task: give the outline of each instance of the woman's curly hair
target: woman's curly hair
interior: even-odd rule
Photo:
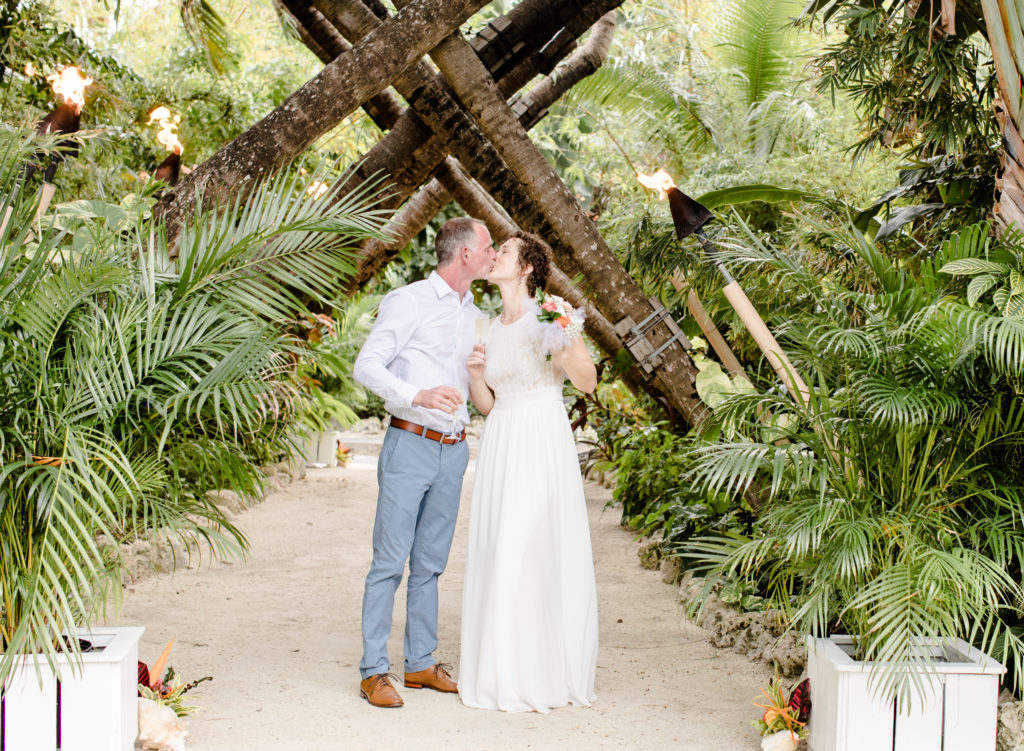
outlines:
[[[528,293],[530,297],[534,296],[537,289],[544,289],[550,273],[552,254],[551,248],[546,242],[536,235],[520,231],[513,236],[518,242],[518,264],[521,271],[530,266],[534,267],[526,280]]]

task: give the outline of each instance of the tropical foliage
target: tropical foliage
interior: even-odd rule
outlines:
[[[587,418],[596,430],[599,460],[615,466],[624,521],[728,583],[721,596],[752,608],[768,603],[807,633],[856,633],[862,657],[892,660],[883,687],[898,694],[913,690],[898,671],[918,658],[909,648],[912,635],[963,636],[1020,668],[1022,462],[1023,250],[1012,232],[998,240],[984,223],[996,183],[1000,133],[991,115],[998,89],[977,3],[835,2],[657,0],[624,4],[608,64],[569,94],[531,133],[648,292],[661,297],[695,344],[698,330],[669,278],[681,270],[740,360],[751,381],[729,378],[706,352],[695,353],[698,392],[713,412],[703,430],[684,435],[657,403],[622,396],[622,358],[614,359]],[[11,584],[3,631],[7,643],[50,645],[58,632],[49,620],[20,632],[9,625],[49,609],[71,618],[87,612],[115,568],[94,543],[96,531],[116,540],[158,523],[224,551],[243,541],[208,497],[216,487],[258,492],[257,463],[287,449],[290,422],[320,426],[366,408],[347,375],[375,298],[362,297],[332,311],[328,282],[346,272],[341,246],[304,241],[326,227],[296,182],[279,182],[233,214],[205,215],[183,237],[176,262],[145,218],[155,186],[144,176],[161,157],[143,123],[156,103],[178,111],[189,160],[199,161],[277,103],[318,65],[304,50],[291,59],[272,13],[260,15],[260,40],[247,46],[232,3],[193,1],[144,9],[124,6],[119,27],[100,1],[73,31],[35,2],[0,8],[3,122],[25,125],[53,107],[42,77],[57,65],[77,61],[103,83],[89,91],[83,124],[90,134],[74,163],[64,163],[55,225],[31,227],[30,189],[17,199],[0,269],[0,367],[16,398],[1,408],[4,500],[0,516],[24,531],[52,518],[51,552],[31,560],[51,589],[31,590]],[[666,205],[640,191],[633,174],[662,166],[719,216],[706,227],[723,261],[764,316],[810,387],[810,402],[795,406],[721,294],[722,276],[703,250],[676,240]],[[423,276],[432,264],[429,226],[371,288],[373,295]],[[378,132],[359,114],[310,150],[308,170],[323,156],[359,154]],[[24,582],[28,557],[5,552],[4,582]],[[375,231],[356,208],[343,218],[349,238]],[[173,55],[147,53],[174,27]],[[493,2],[475,23],[510,7]],[[6,174],[25,157],[8,151]],[[34,307],[46,290],[58,304]],[[66,580],[78,596],[56,597]],[[323,262],[301,254],[319,246]]]
[[[788,323],[777,328],[812,389],[806,409],[782,393],[734,396],[718,407],[713,422],[735,436],[692,450],[688,479],[703,491],[735,494],[757,483],[767,490],[768,504],[751,534],[704,538],[680,552],[704,562],[710,575],[737,575],[755,583],[796,629],[819,636],[840,632],[855,634],[860,658],[886,663],[880,687],[907,700],[921,678],[907,666],[929,667],[913,645],[914,637],[964,637],[1020,669],[1024,661],[1019,633],[1024,595],[1019,579],[1024,533],[1017,522],[1024,511],[1024,484],[1019,462],[1024,434],[1024,403],[1019,394],[1024,328],[1021,319],[971,309],[953,294],[949,281],[938,269],[981,257],[987,245],[985,226],[971,228],[950,239],[915,271],[897,268],[856,227],[821,228],[848,250],[848,280],[816,273],[807,253],[782,252],[750,235],[727,251],[734,266],[754,267],[805,300],[803,310],[790,308]]]
[[[942,232],[980,220],[990,208],[998,159],[999,128],[991,113],[997,90],[997,79],[984,31],[980,3],[958,2],[952,15],[939,5],[897,0],[891,3],[822,2],[816,0],[808,5],[804,20],[809,24],[820,20],[838,34],[814,62],[819,91],[850,96],[857,106],[863,128],[852,145],[855,158],[863,157],[871,149],[879,147],[896,152],[906,159],[899,181],[875,201],[868,212],[895,209],[891,231],[908,228],[921,237],[941,237]]]
[[[330,203],[308,197],[297,171],[257,187],[249,204],[198,211],[172,250],[160,230],[145,220],[145,199],[119,206],[85,201],[59,207],[55,220],[35,221],[36,186],[23,183],[22,165],[40,148],[53,146],[7,131],[0,146],[0,215],[9,207],[12,216],[0,238],[0,451],[0,648],[0,683],[11,667],[14,654],[77,652],[77,644],[61,636],[86,621],[107,594],[120,591],[120,555],[116,543],[150,529],[182,541],[190,551],[208,550],[216,556],[241,554],[247,540],[216,503],[212,492],[227,489],[249,499],[260,495],[263,484],[260,464],[290,453],[295,439],[293,424],[305,408],[299,364],[311,354],[296,324],[312,302],[330,306],[340,283],[351,270],[351,247],[361,237],[379,236],[384,217],[366,208],[375,197],[369,188]]]

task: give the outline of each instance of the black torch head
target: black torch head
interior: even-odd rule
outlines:
[[[50,133],[73,134],[79,129],[81,115],[77,108],[67,103],[61,103],[51,112],[38,122],[36,129],[41,134]]]
[[[172,152],[157,167],[154,173],[154,179],[163,181],[172,187],[177,185],[180,174],[180,167],[181,159],[179,154]]]
[[[676,232],[678,238],[682,239],[698,231],[701,227],[714,218],[714,214],[700,203],[688,196],[677,188],[670,187],[667,194]]]

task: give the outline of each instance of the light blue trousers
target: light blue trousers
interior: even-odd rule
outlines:
[[[404,647],[405,672],[416,672],[434,665],[433,653],[437,646],[438,595],[437,580],[446,568],[458,513],[462,484],[469,457],[467,442],[445,445],[390,426],[385,436],[377,468],[379,491],[373,535],[373,560],[365,582],[362,615],[363,655],[359,669],[363,678],[390,671],[387,643],[391,630],[395,595],[408,561],[407,612]]]

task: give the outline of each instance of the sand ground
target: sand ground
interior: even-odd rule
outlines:
[[[202,711],[188,721],[190,751],[311,751],[361,748],[496,751],[504,749],[593,749],[703,751],[751,751],[760,747],[751,702],[769,676],[765,667],[708,645],[706,632],[686,621],[675,599],[676,589],[663,583],[659,573],[640,568],[636,541],[618,525],[618,510],[603,511],[611,492],[590,482],[586,485],[599,598],[600,646],[596,684],[598,700],[592,708],[566,707],[547,714],[512,714],[464,708],[456,696],[399,688],[407,704],[398,710],[370,708],[358,695],[362,582],[369,565],[376,490],[375,456],[358,453],[347,468],[309,469],[307,477],[269,495],[266,501],[235,518],[252,542],[247,562],[221,563],[197,562],[170,575],[155,575],[128,586],[119,623],[146,626],[139,658],[151,664],[170,639],[177,639],[170,662],[186,681],[212,674],[193,694]],[[473,463],[464,483],[463,503],[448,570],[441,580],[438,659],[458,665],[461,594]],[[394,670],[401,672],[405,585],[397,598],[390,650]]]

